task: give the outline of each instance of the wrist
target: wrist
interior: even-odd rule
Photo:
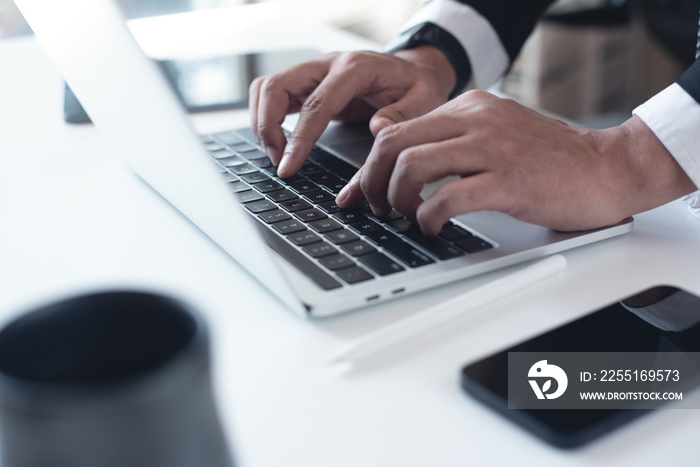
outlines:
[[[679,198],[696,190],[696,187],[671,154],[646,124],[639,117],[634,116],[618,127],[602,131],[613,136],[614,143],[605,146],[610,156],[616,160],[613,170],[620,175],[620,188],[619,194],[623,206],[627,206],[630,215],[649,210]]]
[[[392,53],[397,57],[407,61],[427,71],[432,77],[439,89],[445,96],[446,100],[453,92],[457,84],[457,77],[454,69],[451,63],[445,54],[438,47],[428,44],[424,44],[414,48],[398,50]]]

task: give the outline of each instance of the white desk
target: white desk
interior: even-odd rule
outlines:
[[[594,308],[653,284],[669,282],[700,293],[697,266],[700,262],[700,224],[679,201],[639,216],[632,234],[566,253],[571,266],[558,276],[494,304],[474,319],[466,318],[449,331],[416,346],[399,357],[389,358],[340,379],[325,372],[324,362],[340,345],[369,331],[504,273],[498,272],[438,290],[323,321],[302,321],[285,310],[228,258],[125,169],[91,126],[71,126],[61,122],[62,89],[60,80],[45,54],[31,38],[0,42],[0,155],[2,162],[0,177],[0,318],[3,322],[30,306],[64,296],[100,288],[134,287],[164,291],[195,303],[209,319],[215,344],[216,386],[220,408],[242,466],[435,466],[502,465],[570,466],[591,465],[697,465],[700,461],[697,434],[700,430],[700,411],[670,410],[652,414],[583,449],[567,453],[550,448],[461,392],[458,382],[459,369],[465,363],[581,315]],[[336,48],[369,47],[357,38],[309,25],[294,26],[277,13],[258,9],[253,13],[269,15],[268,27],[285,23],[286,31],[300,30],[294,37]],[[198,115],[194,123],[204,131],[246,125],[245,111]],[[198,43],[202,49],[222,42],[222,29],[211,28]],[[245,30],[229,27],[227,43],[245,47]],[[224,25],[231,10],[208,16],[201,14],[189,16]],[[183,18],[179,17],[158,23],[166,29]],[[153,42],[150,51],[162,52]]]

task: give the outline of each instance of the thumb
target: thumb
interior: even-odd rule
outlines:
[[[407,120],[403,113],[400,109],[396,108],[395,104],[383,108],[377,111],[372,117],[369,125],[371,133],[376,137],[381,130],[397,123]]]
[[[383,129],[392,125],[406,121],[423,115],[431,111],[440,106],[443,102],[438,102],[431,94],[433,93],[427,93],[417,87],[413,87],[399,100],[391,104],[385,106],[376,111],[370,120],[370,130],[375,137]]]

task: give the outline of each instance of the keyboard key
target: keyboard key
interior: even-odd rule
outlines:
[[[237,133],[249,140],[259,144],[259,140],[256,138],[254,133],[252,129],[250,128],[242,128],[244,129],[239,129],[238,128]]]
[[[349,224],[358,221],[362,221],[366,219],[366,216],[356,211],[352,210],[343,210],[333,214],[333,216],[341,222],[345,224]]]
[[[352,230],[360,234],[366,235],[373,232],[380,230],[380,229],[384,230],[375,222],[368,219],[353,223],[349,225]]]
[[[244,142],[242,143],[233,145],[229,145],[232,149],[240,153],[245,153],[255,151],[257,151],[257,148],[249,143]]]
[[[327,219],[322,219],[314,221],[309,224],[313,229],[320,233],[324,233],[329,232],[336,230],[343,229],[342,225],[335,221],[331,219],[325,218]]]
[[[326,188],[331,192],[336,195],[346,186],[347,182],[346,182],[342,180],[338,179],[335,181],[331,181],[323,183],[322,182],[322,186]]]
[[[271,192],[267,194],[268,197],[275,201],[279,203],[286,201],[297,199],[297,195],[288,190],[284,189],[285,190],[280,190]]]
[[[239,178],[236,176],[228,172],[223,172],[222,175],[223,180],[228,183],[229,182],[234,182],[239,181]]]
[[[273,228],[283,235],[288,235],[293,233],[300,232],[306,230],[306,228],[301,221],[292,219],[272,224]]]
[[[250,187],[246,184],[242,182],[238,181],[236,182],[232,182],[227,184],[227,186],[232,193],[239,193],[245,191],[249,191]]]
[[[492,248],[494,246],[479,237],[474,236],[463,239],[455,241],[453,244],[469,253],[474,253],[482,251]]]
[[[303,195],[306,199],[315,204],[331,201],[335,201],[335,196],[332,194],[325,191],[318,191],[310,193]]]
[[[341,254],[336,254],[334,255],[325,257],[319,260],[324,266],[333,271],[337,271],[346,268],[351,267],[356,265],[350,258]]]
[[[284,187],[280,184],[275,181],[271,180],[270,181],[266,181],[253,184],[254,188],[262,193],[267,193],[275,191],[284,189]]]
[[[302,246],[319,242],[321,241],[321,238],[313,232],[307,230],[288,235],[289,240],[298,246]]]
[[[209,153],[215,160],[225,159],[233,156],[238,157],[228,150],[222,148],[221,150],[213,151],[209,151]]]
[[[277,177],[277,167],[272,166],[262,169],[271,176],[273,177]]]
[[[331,156],[330,158],[324,159],[318,162],[320,165],[341,178],[346,180],[350,180],[354,175],[358,169],[347,163],[335,157]]]
[[[373,279],[374,277],[362,268],[356,266],[354,267],[341,270],[336,273],[339,277],[345,281],[350,284],[354,284],[362,282]]]
[[[270,159],[266,157],[267,158],[260,158],[256,160],[252,160],[252,161],[257,167],[265,169],[272,167],[273,167],[273,163]]]
[[[268,229],[262,229],[263,234],[271,247],[288,261],[295,266],[305,275],[321,288],[328,290],[343,287],[339,281],[332,277],[320,266],[299,251],[292,245],[288,242]],[[309,248],[307,246],[302,248]]]
[[[439,238],[425,236],[416,224],[412,228],[405,232],[406,236],[433,254],[441,260],[447,260],[465,255],[462,251]]]
[[[243,165],[243,164],[247,164],[247,161],[239,156],[235,155],[230,155],[230,157],[223,158],[219,159],[218,160],[219,163],[226,167],[233,167]]]
[[[329,214],[332,214],[338,212],[342,210],[335,202],[336,201],[329,201],[331,202],[320,203],[318,206],[320,209]]]
[[[439,234],[439,236],[449,241],[453,241],[473,236],[472,233],[461,227],[450,222],[448,222],[443,228]]]
[[[353,233],[345,229],[341,230],[338,230],[326,233],[325,237],[333,243],[338,245],[351,242],[359,239],[359,237]]]
[[[323,168],[312,162],[308,161],[300,168],[299,173],[306,176],[322,174],[327,172]]]
[[[408,219],[404,218],[399,219],[391,220],[386,224],[396,231],[396,232],[401,233],[408,231],[413,225]]]
[[[290,188],[299,194],[305,194],[320,190],[320,187],[313,183],[306,181],[308,182],[303,182],[290,185]]]
[[[384,246],[387,244],[392,243],[403,242],[399,237],[392,233],[382,228],[382,229],[367,234],[367,238],[374,243],[379,246]]]
[[[255,166],[249,163],[244,164],[229,168],[234,174],[239,175],[243,175],[251,173],[257,172],[258,170]]]
[[[259,150],[251,150],[253,151],[248,151],[243,153],[243,156],[247,159],[253,161],[263,160],[265,159],[269,160],[269,158],[267,154]]]
[[[376,252],[376,249],[367,243],[362,241],[355,241],[353,242],[341,244],[341,248],[351,255],[355,257],[360,256],[367,254]]]
[[[368,213],[371,214],[372,212],[371,208],[368,201],[364,200],[356,206],[354,207],[364,213]]]
[[[283,208],[289,212],[295,212],[310,208],[313,206],[306,201],[299,199],[294,199],[292,200],[283,202],[280,204]]]
[[[266,199],[254,201],[245,204],[245,207],[255,214],[259,213],[272,210],[277,209],[277,206],[272,202]]]
[[[403,218],[403,215],[401,214],[397,211],[393,209],[389,212],[388,219],[393,220],[395,220]]]
[[[296,174],[291,177],[278,180],[282,183],[289,186],[300,183],[307,182],[308,180],[304,176],[297,174]]]
[[[271,211],[268,211],[258,214],[258,218],[259,217],[268,224],[272,224],[278,222],[286,220],[291,219],[291,216],[285,212],[279,209]]]
[[[331,173],[326,171],[321,170],[320,172],[315,173],[306,175],[308,178],[318,184],[323,184],[327,182],[334,181],[332,182],[339,181],[338,177]]]
[[[257,172],[245,175],[244,175],[240,178],[242,179],[248,183],[252,184],[270,180],[270,178],[265,174],[261,172]]]
[[[309,155],[307,159],[317,163],[321,163],[326,160],[335,158],[336,157],[324,150],[317,146],[316,145]]]
[[[358,257],[358,260],[375,272],[380,275],[383,276],[399,272],[406,270],[397,263],[381,253],[376,252]]]
[[[203,141],[205,148],[208,152],[215,152],[223,150],[225,150],[224,146],[223,146],[219,143],[212,140],[207,140],[209,141]]]
[[[332,246],[326,242],[322,242],[320,243],[316,243],[309,245],[303,247],[303,250],[311,256],[315,258],[319,258],[323,257],[337,253],[337,249]]]
[[[261,194],[257,192],[252,190],[237,192],[236,195],[237,198],[240,203],[247,203],[264,199],[264,198]]]
[[[405,264],[412,268],[420,267],[429,264],[436,262],[417,248],[405,242],[401,241],[399,242],[395,242],[387,243],[384,247],[385,249],[394,255]]]
[[[325,219],[327,216],[320,211],[316,209],[310,209],[306,210],[295,212],[295,216],[304,222],[311,222],[320,219]]]
[[[227,131],[225,132],[217,133],[212,135],[217,139],[226,145],[233,145],[240,144],[246,142],[242,137],[238,135],[231,131]]]

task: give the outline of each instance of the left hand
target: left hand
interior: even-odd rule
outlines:
[[[386,215],[392,207],[419,224],[426,235],[436,235],[450,217],[478,210],[501,211],[521,220],[562,231],[583,230],[614,224],[632,215],[668,202],[694,190],[695,186],[652,132],[637,116],[620,126],[604,130],[572,127],[558,120],[546,117],[511,100],[501,99],[483,91],[470,91],[424,116],[385,128],[379,133],[365,165],[338,196],[337,205],[348,207],[366,198],[377,215]],[[436,181],[450,175],[458,175],[460,179],[446,184],[425,200],[419,196],[424,184]]]

